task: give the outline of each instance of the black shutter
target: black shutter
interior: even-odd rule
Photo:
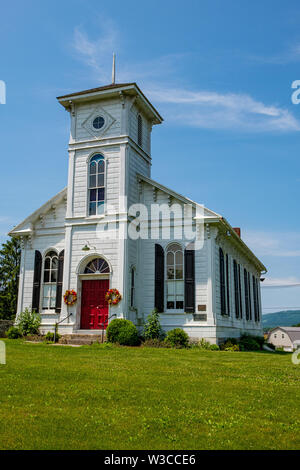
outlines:
[[[246,320],[248,320],[250,319],[249,306],[249,300],[248,283],[248,274],[246,269],[244,267],[244,286],[245,300],[246,316]]]
[[[253,290],[254,306],[254,320],[257,321],[258,321],[258,315],[257,300],[256,285],[256,281],[254,275],[252,277],[253,286]]]
[[[32,311],[34,311],[39,312],[40,294],[41,279],[42,261],[42,256],[40,252],[41,251],[36,250],[35,252],[34,269],[33,289],[32,298]]]
[[[221,314],[224,315],[226,314],[226,306],[225,287],[225,278],[224,259],[224,254],[222,249],[220,246],[219,251],[219,260],[220,280],[220,290],[221,310]]]
[[[160,244],[155,244],[155,307],[159,313],[164,312],[164,251]]]
[[[227,298],[227,315],[230,315],[230,285],[229,268],[229,257],[227,253],[226,256],[226,280]]]
[[[259,293],[259,286],[258,282],[259,282],[257,278],[256,281],[256,296],[257,312],[257,321],[260,321],[260,310]]]
[[[238,265],[238,285],[239,295],[240,313],[240,318],[244,317],[243,316],[243,307],[242,298],[241,281],[241,268],[239,264]]]
[[[195,313],[195,250],[186,249],[184,257],[185,265],[185,312],[190,313]]]
[[[55,311],[56,313],[60,313],[61,309],[62,299],[62,293],[63,279],[64,259],[64,250],[63,250],[59,253],[58,262],[58,272],[57,276],[56,297],[56,302]]]
[[[251,293],[251,288],[250,277],[250,273],[248,273],[248,285],[249,301],[249,319],[252,320],[252,310]]]
[[[235,300],[235,308],[236,318],[239,318],[240,314],[239,294],[238,277],[238,273],[237,264],[235,260],[233,261],[234,273],[234,282]]]

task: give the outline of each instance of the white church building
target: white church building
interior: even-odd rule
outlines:
[[[67,187],[61,191],[12,230],[9,235],[21,238],[22,251],[17,315],[27,307],[41,313],[41,332],[53,331],[55,323],[59,321],[59,334],[95,333],[104,330],[111,318],[127,318],[141,328],[153,309],[158,308],[163,329],[183,328],[191,338],[204,338],[214,343],[229,337],[238,337],[241,333],[262,334],[261,311],[260,278],[266,269],[240,237],[240,230],[232,228],[225,218],[151,179],[151,127],[162,123],[162,117],[135,83],[109,85],[58,97],[58,101],[70,114],[69,166]],[[117,289],[121,295],[121,301],[115,305],[109,304],[105,298],[108,289]],[[65,304],[64,295],[70,289],[77,293],[77,301],[71,305]],[[184,217],[188,220],[184,230]]]

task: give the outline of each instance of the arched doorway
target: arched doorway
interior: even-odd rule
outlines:
[[[106,329],[108,322],[108,304],[104,297],[109,287],[109,281],[110,269],[108,263],[102,257],[97,257],[88,262],[81,277],[81,329],[88,329],[93,330]]]

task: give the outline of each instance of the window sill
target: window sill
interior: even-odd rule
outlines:
[[[183,310],[177,310],[173,309],[175,310],[168,310],[163,313],[166,314],[170,314],[174,315],[175,314],[179,315],[183,315],[187,313]]]
[[[59,313],[56,313],[55,310],[50,310],[50,309],[48,310],[42,310],[40,314],[43,315],[59,315]]]

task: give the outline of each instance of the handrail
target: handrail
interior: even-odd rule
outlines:
[[[102,326],[102,345],[104,342],[104,328],[103,328],[106,322],[103,322],[99,324]],[[107,323],[112,317],[117,316],[116,314],[112,314],[109,318],[108,316]]]
[[[60,321],[55,323],[54,336],[54,343],[56,343],[56,332],[58,325],[64,321],[65,320],[69,318],[72,314],[72,311],[71,313]],[[104,328],[103,328],[106,322],[103,322],[99,324],[102,326],[102,343],[104,343]],[[108,317],[107,321],[108,321],[113,317],[118,315],[114,313],[109,317]]]
[[[69,318],[72,314],[72,311],[71,313],[60,321],[55,323],[54,336],[54,343],[56,343],[56,332],[58,325],[64,321],[65,320]]]

